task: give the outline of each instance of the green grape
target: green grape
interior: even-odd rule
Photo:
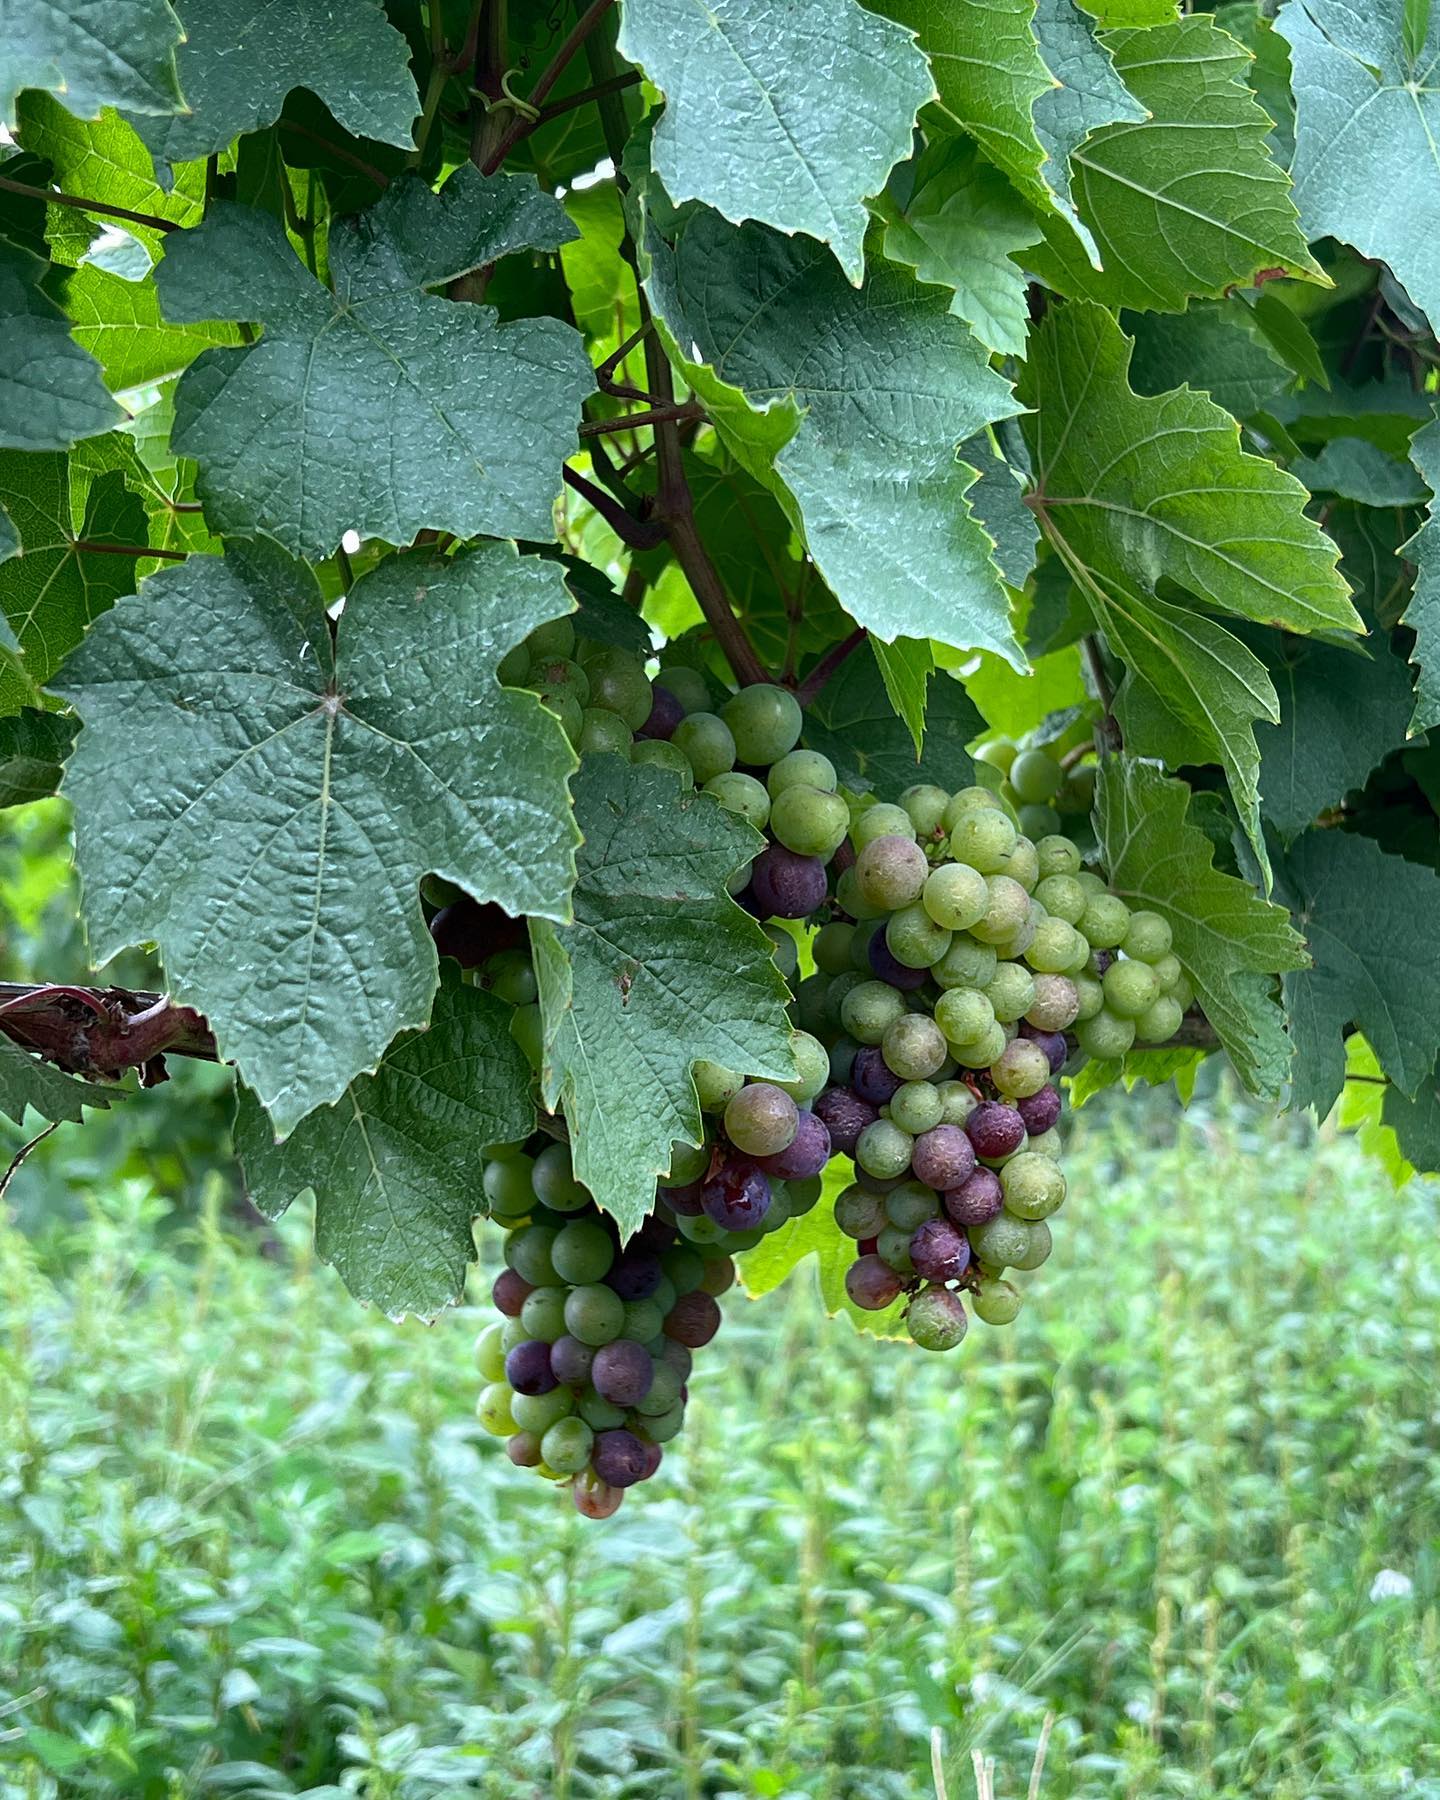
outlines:
[[[1019,754],[1019,746],[1009,737],[999,737],[980,747],[975,753],[975,760],[982,762],[1006,775]]]
[[[971,935],[983,942],[996,945],[1011,941],[1026,928],[1030,920],[1030,898],[1022,886],[1007,876],[991,876],[988,883],[989,896],[985,915],[970,928]]]
[[[1078,848],[1067,836],[1056,834],[1047,834],[1036,840],[1036,852],[1042,878],[1077,875],[1082,866],[1082,857]]]
[[[773,836],[788,849],[800,855],[829,858],[845,839],[850,824],[847,803],[837,794],[797,784],[784,788],[776,797],[771,808],[770,823]]]
[[[885,1213],[889,1224],[910,1233],[928,1219],[938,1216],[940,1209],[940,1198],[933,1189],[917,1181],[904,1181],[885,1197]]]
[[[707,1113],[722,1113],[729,1102],[743,1085],[743,1076],[707,1059],[699,1059],[692,1066],[692,1076],[700,1109]]]
[[[1018,807],[1017,818],[1020,829],[1027,838],[1035,840],[1058,833],[1062,822],[1060,815],[1053,805],[1023,803]]]
[[[1000,1173],[1005,1206],[1023,1220],[1034,1222],[1048,1217],[1060,1207],[1066,1196],[1066,1179],[1059,1165],[1047,1156],[1026,1148],[1010,1159]]]
[[[939,1071],[947,1055],[946,1040],[940,1028],[930,1016],[919,1013],[906,1012],[888,1026],[882,1038],[882,1055],[887,1066],[904,1081],[927,1079]]]
[[[923,1080],[904,1083],[892,1097],[889,1103],[890,1116],[895,1123],[914,1137],[931,1129],[941,1122],[943,1108],[939,1090],[931,1081]]]
[[[560,1279],[575,1286],[599,1283],[609,1271],[614,1260],[615,1247],[608,1230],[595,1219],[581,1218],[566,1224],[558,1233],[551,1248],[551,1260]]]
[[[1077,929],[1075,957],[1061,973],[1073,977],[1089,972],[1089,961],[1092,953],[1088,941]]]
[[[856,1145],[854,1160],[866,1173],[883,1179],[904,1174],[908,1170],[913,1146],[913,1137],[892,1121],[882,1118],[869,1123],[861,1133]]]
[[[1064,772],[1057,761],[1043,749],[1022,751],[1015,759],[1008,772],[1008,778],[1019,800],[1026,805],[1040,805],[1048,803],[1059,790],[1064,779]]]
[[[938,1084],[942,1103],[942,1123],[963,1127],[980,1103],[975,1094],[965,1082],[958,1080],[944,1080]]]
[[[534,1288],[523,1303],[520,1318],[527,1339],[538,1339],[552,1344],[565,1333],[564,1308],[568,1291],[563,1285]]]
[[[695,777],[691,764],[684,752],[673,741],[658,739],[643,739],[634,742],[630,754],[632,762],[666,768],[679,776],[681,789],[693,788]]]
[[[495,994],[497,998],[512,1006],[528,1005],[535,1002],[538,996],[538,987],[530,955],[522,949],[514,948],[495,952],[480,965],[478,983]]]
[[[1030,1225],[1007,1210],[1002,1209],[995,1217],[982,1225],[968,1227],[967,1232],[975,1259],[992,1269],[999,1270],[1009,1266],[1020,1266],[1020,1259],[1027,1254],[1030,1246]]]
[[[590,1459],[594,1438],[593,1430],[580,1418],[572,1416],[557,1421],[541,1438],[541,1455],[543,1463],[558,1475],[575,1474],[585,1468]]]
[[[1075,1027],[1075,1036],[1080,1049],[1084,1054],[1097,1060],[1118,1060],[1131,1049],[1135,1036],[1135,1023],[1131,1020],[1118,1018],[1107,1009],[1103,1009],[1092,1017],[1078,1021]]]
[[[995,1277],[982,1279],[977,1289],[973,1291],[971,1304],[976,1314],[984,1322],[993,1326],[1007,1325],[1017,1317],[1023,1303],[1021,1293],[1011,1282]]]
[[[991,1002],[983,992],[961,987],[956,987],[943,992],[935,1006],[934,1017],[948,1041],[964,1044],[974,1043],[994,1024],[996,1016]]]
[[[1094,1019],[1100,1012],[1104,1003],[1104,991],[1101,981],[1085,972],[1081,972],[1069,977],[1076,990],[1078,1004],[1075,1019],[1078,1024]]]
[[[1047,917],[1039,923],[1032,941],[1024,953],[1027,961],[1033,969],[1042,974],[1061,974],[1075,963],[1083,940],[1073,925],[1061,918]]]
[[[922,904],[935,923],[949,931],[966,930],[985,915],[989,902],[988,880],[978,871],[963,863],[949,863],[935,869],[927,876],[922,893]]]
[[[955,861],[967,864],[987,875],[995,875],[1002,870],[1018,839],[1016,827],[1004,813],[994,808],[975,808],[962,814],[950,836],[950,853]]]
[[[905,1229],[888,1224],[878,1235],[876,1249],[882,1260],[897,1273],[908,1274],[913,1273],[913,1262],[910,1255],[909,1244],[912,1233]]]
[[[754,684],[743,688],[724,703],[721,715],[734,737],[737,761],[754,766],[767,766],[776,762],[796,746],[803,724],[801,708],[794,695],[786,689],[770,684]]]
[[[1049,1226],[1042,1219],[1028,1224],[1028,1242],[1023,1254],[1012,1259],[1009,1266],[1022,1271],[1030,1271],[1042,1265],[1050,1256],[1052,1248],[1052,1238]]]
[[[1183,973],[1178,957],[1171,951],[1156,960],[1151,964],[1162,992],[1169,992],[1181,977]]]
[[[780,922],[773,922],[761,927],[773,947],[773,960],[782,975],[790,985],[798,973],[799,953],[795,937]]]
[[[1194,1003],[1194,989],[1188,977],[1183,973],[1171,984],[1168,990],[1169,995],[1184,1012]]]
[[[600,1347],[620,1336],[624,1326],[625,1304],[613,1290],[596,1282],[574,1287],[566,1300],[565,1319],[567,1331],[583,1343],[595,1347]]]
[[[906,1322],[911,1338],[919,1348],[933,1352],[944,1352],[956,1347],[966,1335],[968,1321],[961,1298],[941,1284],[931,1284],[914,1297],[906,1313]]]
[[[656,1296],[625,1302],[624,1320],[620,1336],[634,1341],[646,1341],[661,1332],[668,1308],[660,1303]]]
[[[506,652],[497,666],[496,675],[501,685],[508,687],[520,687],[526,684],[532,655],[526,645],[521,644]]]
[[[821,1030],[816,1034],[824,1037],[830,1029],[844,1031],[843,1013],[845,1001],[850,993],[866,983],[867,977],[855,971],[850,971],[829,980],[825,1013]]]
[[[846,1187],[837,1197],[834,1208],[835,1223],[843,1234],[857,1241],[875,1237],[888,1223],[884,1197],[856,1184]]]
[[[537,1198],[554,1212],[569,1213],[577,1211],[589,1203],[591,1197],[588,1189],[574,1177],[570,1145],[558,1142],[546,1146],[536,1157],[532,1179]]]
[[[1102,981],[1107,1009],[1119,1018],[1136,1020],[1159,998],[1160,989],[1153,970],[1146,963],[1128,960],[1117,960],[1105,972]]]
[[[1010,935],[995,940],[995,947],[1001,962],[1018,961],[1024,956],[1033,941],[1039,927],[1046,917],[1043,908],[1033,903],[1027,909],[1025,916]]]
[[[871,839],[859,854],[854,866],[859,892],[871,905],[888,911],[909,905],[920,897],[929,873],[929,865],[923,851],[913,839],[893,834]]]
[[[769,820],[771,807],[770,798],[763,784],[751,776],[735,770],[728,770],[705,781],[701,791],[711,794],[727,809],[743,817],[758,830],[763,830]]]
[[[720,1225],[703,1213],[694,1217],[681,1215],[676,1218],[676,1227],[680,1234],[689,1241],[698,1245],[717,1244],[729,1236]]]
[[[653,690],[640,662],[632,655],[622,650],[614,649],[587,661],[587,668],[590,684],[590,702],[593,706],[616,713],[633,732],[646,723],[653,705]]]
[[[666,1278],[673,1286],[677,1296],[699,1289],[704,1283],[707,1265],[704,1258],[696,1251],[684,1245],[676,1245],[663,1253],[662,1264]],[[669,1308],[662,1308],[662,1316]]]
[[[575,1410],[575,1396],[568,1388],[559,1387],[539,1396],[514,1395],[511,1401],[511,1409],[518,1429],[533,1432],[541,1438],[558,1420],[571,1416]]]
[[[990,1077],[999,1093],[1008,1099],[1025,1099],[1037,1093],[1049,1083],[1050,1074],[1048,1058],[1041,1047],[1027,1039],[1016,1037],[990,1067]]]
[[[474,1359],[478,1371],[485,1382],[490,1383],[501,1381],[504,1375],[505,1352],[502,1343],[503,1327],[498,1321],[482,1329],[475,1340]]]
[[[528,684],[543,694],[569,693],[583,709],[590,705],[591,683],[588,674],[579,664],[564,657],[532,657]]]
[[[1130,912],[1124,901],[1108,892],[1092,894],[1078,927],[1093,948],[1114,949],[1123,941],[1129,926]]]
[[[915,840],[915,828],[907,813],[900,806],[887,803],[878,803],[863,810],[852,818],[850,833],[851,841],[858,856],[874,840],[883,836],[897,836]]]
[[[852,1074],[854,1059],[860,1047],[853,1038],[841,1034],[830,1046],[830,1081],[837,1085],[848,1085]]]
[[[1163,1043],[1175,1035],[1183,1022],[1184,1011],[1170,994],[1161,994],[1135,1022],[1136,1041],[1145,1044]]]
[[[547,691],[540,692],[538,696],[544,706],[557,717],[571,745],[577,744],[583,730],[584,710],[573,694],[563,691]]]
[[[825,1034],[830,1021],[832,977],[818,973],[802,980],[793,990],[794,997],[791,1009],[792,1021],[798,1028],[821,1035]]]
[[[857,923],[854,929],[849,952],[849,969],[867,978],[873,973],[870,957],[870,944],[876,932],[884,928],[881,920],[865,920]]]
[[[511,1406],[516,1397],[507,1382],[497,1380],[485,1386],[478,1397],[476,1411],[478,1421],[486,1432],[496,1436],[511,1436],[518,1428]]]
[[[935,922],[921,901],[915,901],[894,912],[885,926],[886,944],[895,960],[909,969],[926,969],[941,958],[950,945],[953,933]]]
[[[670,1363],[658,1362],[654,1369],[651,1386],[647,1393],[632,1410],[644,1417],[657,1416],[667,1411],[680,1399],[684,1381],[679,1371]]]
[[[1065,815],[1088,815],[1093,808],[1097,765],[1093,763],[1087,763],[1071,768],[1056,798],[1057,808]]]
[[[685,755],[692,769],[695,781],[700,785],[733,768],[737,759],[735,742],[728,726],[722,718],[706,711],[687,715],[677,726],[669,741]]]
[[[1108,885],[1102,877],[1092,870],[1082,869],[1074,876],[1089,897],[1109,894]]]
[[[742,1088],[727,1105],[724,1116],[724,1128],[732,1143],[746,1155],[757,1156],[775,1155],[786,1149],[796,1138],[799,1111],[794,1100],[777,1086],[768,1082],[756,1082]]]
[[[1168,922],[1160,915],[1152,911],[1142,909],[1131,912],[1128,929],[1120,947],[1129,958],[1148,964],[1156,964],[1172,952],[1172,931]]]
[[[988,1068],[1003,1054],[1008,1041],[1004,1026],[997,1022],[971,1044],[952,1043],[951,1048],[960,1065],[971,1069]]]
[[[817,1096],[828,1081],[830,1072],[830,1053],[817,1037],[806,1031],[798,1031],[791,1038],[791,1048],[796,1058],[797,1076],[792,1080],[775,1082],[777,1086],[800,1106],[806,1105]]]
[[[1082,919],[1090,898],[1081,884],[1072,875],[1056,874],[1043,877],[1034,890],[1034,898],[1043,905],[1049,915],[1076,927]]]
[[[1036,990],[1033,975],[1018,962],[1001,962],[985,992],[995,1018],[1004,1025],[1021,1019],[1034,1003]]]
[[[905,1000],[897,990],[878,980],[861,981],[844,996],[840,1011],[844,1031],[862,1045],[876,1045],[882,1042],[888,1029],[905,1015]]]
[[[821,1175],[802,1178],[792,1178],[785,1184],[790,1200],[790,1213],[792,1217],[800,1217],[813,1210],[822,1197],[824,1185]]]
[[[1043,1155],[1057,1163],[1064,1147],[1062,1137],[1059,1129],[1053,1128],[1048,1131],[1027,1138],[1026,1147],[1027,1151]]]
[[[984,786],[975,785],[958,790],[950,799],[942,822],[945,828],[953,833],[962,817],[975,810],[1003,810],[996,794]]]
[[[574,621],[567,615],[540,625],[531,632],[524,646],[531,659],[550,657],[572,657],[575,652],[577,639]]]
[[[766,785],[773,800],[788,788],[794,786],[809,787],[825,793],[834,793],[837,786],[837,777],[833,762],[821,753],[807,749],[797,749],[789,752],[769,768],[766,778]]]
[[[685,1409],[684,1401],[678,1400],[662,1413],[645,1418],[646,1433],[655,1443],[664,1444],[672,1440],[683,1428]]]
[[[519,1343],[526,1341],[528,1335],[520,1318],[506,1318],[502,1330],[501,1347],[507,1353]]]
[[[931,976],[942,989],[966,986],[983,989],[993,977],[999,959],[993,946],[979,943],[971,936],[957,934],[943,957],[931,967]]]
[[[533,1161],[527,1156],[518,1155],[486,1161],[482,1178],[482,1186],[492,1214],[523,1216],[537,1203],[532,1178]]]
[[[591,1385],[578,1398],[576,1410],[580,1418],[595,1431],[614,1429],[624,1425],[627,1415],[625,1410],[602,1398]]]
[[[505,1260],[508,1266],[533,1286],[555,1285],[557,1276],[552,1259],[552,1251],[557,1232],[552,1228],[538,1224],[525,1227],[510,1234],[505,1243]]]
[[[856,868],[853,864],[841,872],[836,884],[835,895],[838,906],[853,919],[861,922],[881,918],[886,910],[883,906],[872,905],[864,896],[859,887]]]
[[[838,919],[822,926],[811,941],[811,952],[816,968],[824,974],[835,975],[851,968],[850,953],[858,928]]]
[[[686,714],[708,711],[711,704],[709,687],[701,673],[686,665],[673,664],[660,667],[655,683],[665,688],[680,704]]]
[[[899,803],[911,820],[919,839],[930,839],[940,834],[944,828],[944,814],[951,798],[946,791],[932,784],[916,783],[905,789],[899,796]]]
[[[1018,882],[1028,893],[1032,893],[1039,879],[1038,859],[1033,842],[1027,835],[1017,836],[1015,847],[1006,859],[1001,872]]]
[[[1075,981],[1066,975],[1037,974],[1034,983],[1034,1000],[1024,1016],[1031,1025],[1048,1032],[1064,1031],[1073,1024],[1079,1012],[1080,1000]]]

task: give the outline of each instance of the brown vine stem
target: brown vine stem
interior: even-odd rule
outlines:
[[[638,70],[630,70],[553,103],[541,110],[539,119],[535,123],[535,129],[583,105],[639,84],[643,78]]]
[[[637,413],[615,418],[584,422],[579,429],[580,437],[597,437],[648,425],[677,422],[689,419],[701,419],[705,414],[694,399],[669,406],[653,407]]]
[[[657,548],[666,541],[668,533],[662,524],[638,518],[626,510],[621,502],[567,466],[563,471],[563,480],[586,500],[630,549],[649,550]]]
[[[185,561],[188,553],[159,548],[105,544],[84,540],[74,540],[71,547],[77,551],[93,554],[128,556],[137,559],[150,557],[171,561]]]
[[[845,638],[825,652],[795,690],[796,697],[802,707],[808,707],[817,698],[834,674],[850,655],[866,640],[868,633],[864,627],[858,627]]]
[[[515,143],[535,129],[542,119],[540,108],[565,69],[617,0],[593,0],[578,19],[550,62],[537,79],[522,109],[510,101],[508,109],[509,116],[491,137],[483,157],[475,158],[483,173],[492,174],[498,170]],[[500,112],[500,108],[492,107],[491,112]]]
[[[0,190],[58,205],[123,220],[167,233],[180,228],[177,222],[89,198],[71,195],[18,182],[8,177],[0,176]]]

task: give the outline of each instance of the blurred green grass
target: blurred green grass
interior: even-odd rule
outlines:
[[[862,1338],[820,1314],[808,1271],[762,1303],[731,1294],[725,1331],[697,1360],[690,1422],[655,1483],[598,1527],[508,1461],[474,1425],[469,1343],[485,1309],[399,1329],[359,1309],[309,1253],[302,1217],[262,1245],[212,1179],[209,1205],[178,1214],[141,1179],[69,1183],[77,1216],[38,1235],[0,1226],[0,1792],[8,1795],[494,1797],[510,1800],[725,1796],[884,1800],[934,1795],[930,1735],[938,1729],[948,1799],[973,1795],[972,1747],[996,1757],[996,1795],[1024,1796],[1043,1718],[1055,1715],[1038,1793],[1044,1796],[1440,1796],[1440,1434],[1435,1373],[1440,1267],[1434,1187],[1394,1192],[1354,1146],[1238,1107],[1221,1091],[1180,1121],[1161,1097],[1104,1096],[1078,1117],[1056,1249],[1010,1333],[980,1327],[948,1358]],[[52,1192],[67,1151],[54,1139],[33,1181]]]

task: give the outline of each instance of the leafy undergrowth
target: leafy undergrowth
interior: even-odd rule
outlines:
[[[534,1800],[760,1796],[910,1800],[932,1793],[930,1733],[940,1728],[950,1797],[971,1795],[970,1748],[996,1756],[998,1795],[1022,1795],[1045,1712],[1056,1714],[1040,1791],[1045,1797],[1440,1795],[1440,1424],[1431,1387],[1440,1304],[1436,1190],[1417,1183],[1395,1198],[1355,1147],[1229,1108],[1222,1095],[1177,1127],[1160,1105],[1090,1106],[1077,1122],[1066,1246],[1032,1282],[1032,1305],[1009,1334],[976,1328],[955,1358],[864,1340],[820,1317],[806,1278],[755,1306],[732,1292],[726,1331],[698,1371],[690,1428],[647,1494],[599,1527],[542,1491],[472,1424],[471,1316],[397,1328],[359,1312],[288,1221],[270,1258],[234,1240],[215,1210],[188,1226],[135,1182],[100,1195],[68,1245],[1,1230],[0,1791],[3,1795],[489,1797]]]

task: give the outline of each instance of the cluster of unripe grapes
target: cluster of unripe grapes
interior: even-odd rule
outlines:
[[[949,1350],[966,1335],[968,1305],[987,1324],[1010,1323],[1022,1301],[1008,1274],[1037,1268],[1051,1253],[1049,1218],[1067,1197],[1060,1159],[1061,1071],[1172,1038],[1192,997],[1161,916],[1128,908],[1058,826],[1064,809],[1087,807],[1093,769],[1063,766],[1045,745],[990,744],[976,758],[982,783],[953,791],[918,783],[892,803],[842,792],[828,758],[799,744],[804,715],[788,689],[760,684],[718,700],[697,670],[664,666],[652,682],[638,656],[581,640],[566,620],[545,626],[501,665],[501,679],[539,691],[583,754],[617,754],[669,768],[762,831],[766,846],[730,881],[731,893],[764,924],[793,994],[795,1078],[763,1081],[704,1060],[692,1066],[705,1142],[675,1144],[650,1217],[626,1244],[573,1173],[567,1144],[543,1137],[491,1151],[483,1177],[488,1215],[508,1233],[494,1300],[502,1318],[478,1339],[481,1424],[505,1438],[512,1461],[572,1485],[576,1506],[590,1517],[613,1513],[628,1486],[652,1476],[683,1419],[692,1356],[719,1328],[718,1297],[734,1282],[733,1256],[817,1205],[830,1161],[848,1159],[852,1178],[835,1199],[835,1223],[857,1246],[845,1285],[856,1307],[878,1312],[900,1303],[910,1336],[923,1349]],[[534,972],[517,923],[434,884],[426,888],[437,945],[513,1006],[512,1032],[538,1064],[540,1032]]]

